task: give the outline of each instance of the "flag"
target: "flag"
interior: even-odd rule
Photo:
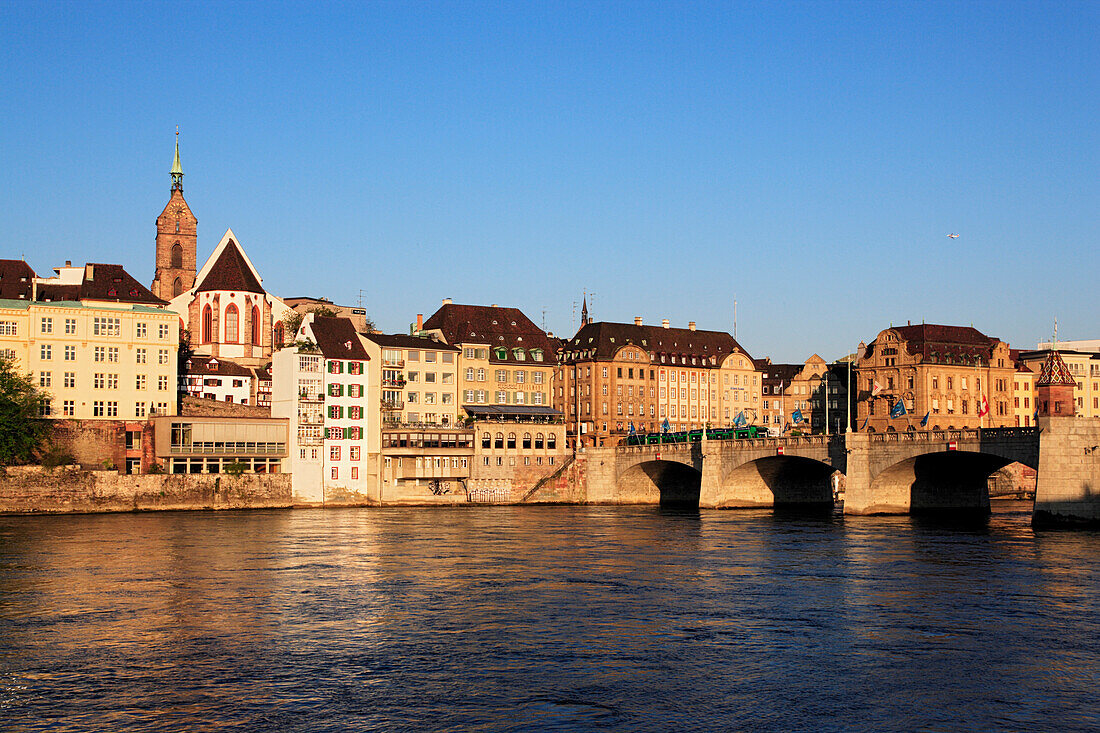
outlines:
[[[1037,407],[1034,413],[1032,423],[1036,424],[1038,419],[1039,413]]]
[[[670,429],[670,424],[667,418],[665,418],[661,425],[662,432],[667,433]]]
[[[629,425],[629,435],[633,437],[636,433],[636,429],[634,423],[631,421]]]
[[[989,408],[987,399],[984,393],[981,397],[978,415],[979,417],[983,417],[989,413]]]
[[[876,396],[882,392],[883,390],[882,386],[876,381],[873,382],[873,387],[871,393],[872,396]]]
[[[921,427],[926,427],[930,416],[930,411],[928,411],[924,417],[922,419],[920,423]]]
[[[890,418],[896,418],[901,417],[907,414],[906,408],[903,400],[899,398],[896,404],[891,407],[890,412]]]
[[[796,409],[791,415],[791,421],[795,424],[799,424],[803,421],[803,417],[800,409]]]
[[[861,428],[859,429],[864,430],[866,430],[869,418],[870,417],[866,417],[864,422]]]
[[[735,418],[732,425],[739,427],[743,426],[747,424],[747,418],[743,409]]]

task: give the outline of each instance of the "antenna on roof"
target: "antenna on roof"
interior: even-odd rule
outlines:
[[[1057,317],[1055,317],[1054,322],[1054,328],[1052,340],[1052,350],[1057,350]]]
[[[735,298],[733,302],[734,309],[733,328],[733,335],[735,341],[737,337],[737,308],[738,304],[736,298]]]

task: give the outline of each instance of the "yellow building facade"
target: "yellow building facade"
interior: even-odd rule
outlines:
[[[176,414],[179,332],[177,315],[169,311],[140,304],[81,301],[52,301],[0,300],[0,354],[16,361],[18,368],[31,376],[35,383],[53,397],[41,410],[43,417],[124,420]]]

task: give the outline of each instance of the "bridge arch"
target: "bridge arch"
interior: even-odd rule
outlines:
[[[688,464],[673,460],[651,460],[638,463],[624,470],[617,480],[617,492],[623,503],[658,504],[665,506],[683,506],[698,507],[702,475],[700,471]]]
[[[989,478],[999,470],[1015,462],[1030,465],[1029,460],[1020,461],[1019,457],[999,455],[993,452],[959,450],[947,451],[940,450],[912,456],[886,467],[872,479],[871,493],[879,507],[904,510],[914,513],[948,510],[986,513],[990,511]]]
[[[833,506],[833,491],[832,476],[838,471],[827,463],[807,457],[792,455],[774,455],[760,458],[740,464],[725,474],[721,480],[719,506],[731,508],[740,507],[802,505]]]

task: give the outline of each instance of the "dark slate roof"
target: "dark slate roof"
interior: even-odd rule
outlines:
[[[237,243],[230,238],[220,255],[197,288],[196,292],[207,291],[229,291],[265,293],[264,289],[249,266]]]
[[[16,300],[30,300],[32,296],[33,281],[36,276],[32,268],[23,260],[0,259],[0,298]]]
[[[66,285],[39,283],[36,296],[39,301],[91,300],[163,306],[167,303],[158,298],[147,288],[126,272],[120,264],[88,263],[85,267],[82,282],[78,285]]]
[[[795,378],[804,367],[804,364],[784,364],[770,363],[757,367],[763,371],[762,383],[766,385],[777,385],[781,382],[785,385],[789,385],[791,381]]]
[[[382,347],[387,347],[442,350],[459,351],[459,348],[435,339],[405,334],[383,334],[370,332],[372,333],[362,333],[363,337]]]
[[[544,332],[516,308],[452,304],[446,304],[435,312],[423,325],[424,330],[440,330],[446,342],[456,345],[468,343],[488,344],[490,348],[490,361],[494,363],[515,363],[512,349],[519,348],[529,352],[536,348],[543,352],[543,363],[552,364],[554,349]],[[498,347],[504,347],[509,351],[505,359],[499,359],[494,351]]]
[[[694,357],[706,362],[697,366],[710,366],[710,357],[716,357],[715,367],[720,365],[723,359],[736,350],[744,354],[751,360],[751,355],[728,333],[724,332],[686,329],[622,323],[595,322],[584,325],[573,338],[566,340],[561,349],[563,355],[580,352],[578,359],[610,360],[623,345],[632,344],[657,355],[658,360],[661,354]]]
[[[192,356],[186,373],[193,375],[216,375],[236,377],[253,377],[253,369],[236,364],[229,360],[210,359]]]
[[[906,347],[908,352],[913,355],[921,354],[927,359],[933,352],[939,356],[979,356],[990,357],[993,347],[999,340],[985,335],[973,327],[940,325],[936,324],[919,324],[892,327],[907,343]],[[868,355],[872,354],[877,341],[868,346]]]
[[[354,325],[350,319],[335,317],[323,317],[315,316],[310,327],[315,341],[326,359],[368,361],[369,357],[364,349]]]

